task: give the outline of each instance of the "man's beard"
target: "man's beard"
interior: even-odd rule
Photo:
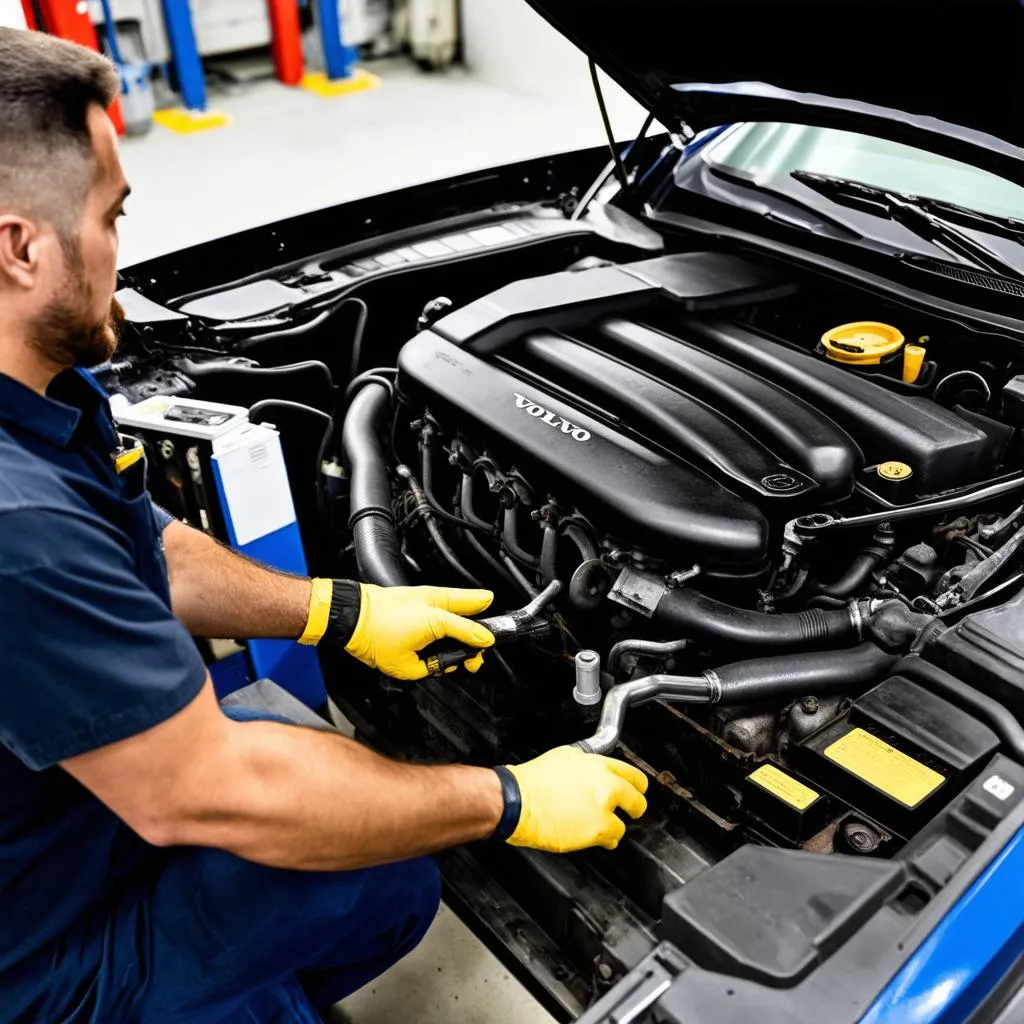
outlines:
[[[108,361],[116,350],[121,326],[124,321],[124,310],[113,296],[108,312],[98,321],[93,312],[93,290],[86,278],[80,250],[75,240],[66,240],[62,242],[67,275],[64,286],[35,322],[30,341],[35,350],[49,362],[60,367],[92,367]]]

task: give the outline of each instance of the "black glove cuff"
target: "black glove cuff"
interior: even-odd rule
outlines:
[[[502,815],[492,837],[503,841],[508,839],[515,831],[519,823],[522,810],[522,804],[520,787],[514,776],[506,767],[498,766],[493,769],[500,779],[504,806]]]
[[[361,607],[361,591],[358,583],[352,581],[335,579],[333,583],[331,606],[329,611],[327,636],[340,647],[344,648],[351,639],[357,624]]]

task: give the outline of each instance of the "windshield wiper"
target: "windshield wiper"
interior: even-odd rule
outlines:
[[[853,180],[796,170],[790,176],[835,202],[878,216],[885,216],[947,252],[986,271],[1015,280],[1024,280],[1024,271],[960,229],[957,225],[996,234],[1024,245],[1024,222],[981,213],[954,204],[877,187]]]

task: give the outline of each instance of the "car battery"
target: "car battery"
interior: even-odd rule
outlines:
[[[230,540],[227,522],[218,496],[213,461],[215,443],[248,422],[248,412],[245,408],[196,400],[157,396],[134,405],[112,401],[112,410],[119,428],[137,437],[146,451],[149,489],[154,501],[176,518],[205,532],[226,543]]]
[[[147,453],[147,484],[153,500],[177,518],[263,564],[304,577],[308,570],[278,432],[266,425],[250,423],[246,408],[171,396],[154,396],[134,405],[114,399],[111,408],[119,429],[137,438]],[[327,698],[315,650],[288,639],[247,639],[246,651],[253,679],[271,678],[312,708],[322,705]],[[241,681],[236,673],[223,673],[217,695],[222,696]]]
[[[905,839],[910,838],[970,781],[998,749],[998,738],[987,726],[910,680],[896,675],[857,699],[846,714],[791,748],[791,762],[795,770],[845,804]]]

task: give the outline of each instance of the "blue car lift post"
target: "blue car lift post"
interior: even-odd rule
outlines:
[[[320,29],[327,79],[334,80],[350,78],[359,55],[358,48],[345,45],[343,41],[342,28],[338,0],[314,0],[317,23]]]
[[[188,0],[162,0],[165,25],[178,87],[187,110],[206,111],[207,99],[204,73],[196,41]]]

